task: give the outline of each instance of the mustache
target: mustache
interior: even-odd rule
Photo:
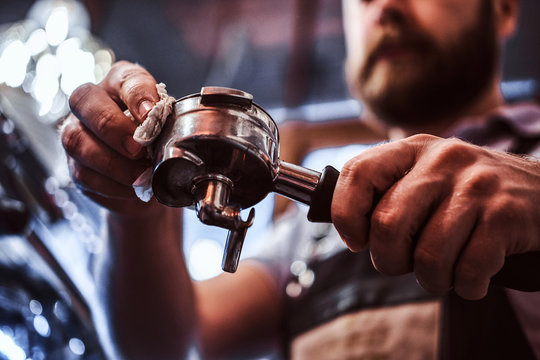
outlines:
[[[373,36],[371,40],[367,45],[367,54],[365,62],[365,69],[364,73],[369,74],[380,56],[382,54],[387,50],[392,48],[399,47],[419,53],[425,53],[436,50],[437,48],[435,41],[428,35],[420,31],[390,28],[382,31]]]

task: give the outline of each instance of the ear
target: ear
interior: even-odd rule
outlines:
[[[494,8],[497,21],[497,27],[499,35],[502,39],[506,39],[510,37],[515,33],[517,25],[519,8],[519,4],[520,0],[493,0],[494,4]]]

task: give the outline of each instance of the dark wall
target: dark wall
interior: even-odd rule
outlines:
[[[284,103],[285,85],[292,78],[287,69],[291,48],[291,31],[299,15],[294,13],[294,0],[253,0],[249,1],[227,0],[227,4],[237,4],[222,14],[212,8],[213,0],[184,1],[178,0],[88,0],[94,21],[94,32],[114,50],[118,58],[137,62],[147,67],[157,80],[166,82],[170,91],[174,96],[179,97],[195,92],[203,85],[215,85],[236,87],[253,93],[263,106],[279,106]],[[303,102],[313,102],[337,99],[348,96],[343,79],[342,62],[344,51],[340,19],[340,0],[319,0],[317,36],[306,65],[310,74]],[[533,78],[540,82],[540,0],[522,0],[518,34],[506,44],[503,72],[505,80]],[[0,0],[0,24],[23,19],[33,0]],[[230,25],[227,21],[235,18],[236,11],[250,23],[263,29],[269,34],[269,40],[249,41],[253,36],[254,28],[226,28],[229,34],[217,28]],[[193,50],[193,39],[198,39],[204,49],[213,48],[215,52],[210,56]],[[227,46],[218,40],[229,39]],[[256,2],[262,10],[257,14]],[[259,4],[273,4],[269,8]]]
[[[540,0],[522,0],[522,5],[520,13],[520,21],[517,34],[514,38],[510,39],[506,46],[504,68],[504,77],[507,79],[519,79],[532,77],[540,82]]]

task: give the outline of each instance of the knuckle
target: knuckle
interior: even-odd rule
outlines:
[[[414,144],[426,144],[439,140],[441,139],[433,135],[427,134],[416,134],[407,138],[406,141],[411,143]]]
[[[73,112],[77,113],[79,109],[82,105],[86,103],[88,98],[95,89],[96,85],[91,83],[85,83],[76,88],[70,96],[69,99],[69,104],[70,108]]]
[[[120,88],[133,87],[138,87],[134,86],[142,81],[140,80],[145,80],[152,76],[143,68],[139,65],[127,62],[120,62],[116,64],[117,66],[117,77],[119,82]]]
[[[349,179],[354,176],[356,166],[357,167],[358,162],[357,157],[354,157],[350,159],[344,164],[340,176],[345,179]]]
[[[465,194],[471,197],[480,197],[496,193],[500,188],[501,183],[500,174],[496,170],[486,166],[477,166],[469,172],[464,180],[463,191]]]
[[[129,84],[135,79],[141,75],[141,69],[134,65],[129,67],[124,68],[119,78],[120,82],[120,85],[122,88]]]
[[[108,78],[109,77],[116,77],[118,76],[122,77],[125,72],[126,72],[126,69],[130,69],[136,66],[138,66],[137,65],[130,62],[123,60],[122,60],[115,62],[111,67]]]
[[[126,95],[128,99],[140,99],[144,98],[146,94],[146,90],[142,85],[141,83],[137,83],[133,82],[126,87],[125,88]]]
[[[114,121],[114,117],[112,113],[107,110],[101,110],[98,115],[97,113],[96,120],[96,128],[97,132],[101,134],[107,131],[107,129]]]
[[[435,169],[442,169],[447,168],[450,164],[454,164],[462,168],[474,162],[477,157],[472,146],[458,139],[445,139],[435,148],[434,163]]]
[[[126,89],[126,87],[131,86],[147,79],[154,79],[142,66],[132,63],[125,61],[117,61],[112,67],[104,81],[106,82],[107,86],[111,86],[115,88]]]
[[[370,226],[372,237],[380,241],[387,239],[391,239],[395,237],[396,233],[397,225],[399,220],[395,214],[389,211],[381,210],[376,210],[372,213]]]
[[[478,225],[482,227],[488,235],[492,244],[496,246],[501,246],[511,253],[521,251],[520,247],[523,243],[520,241],[516,241],[516,231],[521,231],[530,229],[530,224],[536,222],[526,209],[525,200],[508,195],[496,195],[485,203],[483,212]]]
[[[516,220],[516,216],[520,216],[521,214],[515,200],[508,196],[501,196],[496,199],[494,199],[489,203],[484,211],[484,221],[488,227],[499,224],[506,224],[506,226]]]
[[[348,189],[352,186],[356,184],[359,176],[359,172],[358,169],[360,168],[361,160],[360,162],[356,156],[346,162],[343,167],[340,173],[339,182],[342,186],[338,189]]]
[[[374,162],[364,160],[368,157],[364,156],[361,158],[360,156],[356,156],[346,162],[342,168],[340,176],[345,183],[350,184],[354,184],[358,182],[366,173],[372,173],[376,170],[377,166]],[[365,156],[369,150],[364,151]]]

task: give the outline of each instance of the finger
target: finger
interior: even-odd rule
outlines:
[[[464,299],[475,300],[483,298],[487,293],[491,278],[503,267],[505,256],[505,248],[492,243],[493,239],[489,238],[490,231],[486,227],[481,225],[475,229],[469,241],[463,250],[456,265],[454,275],[454,289],[456,293]]]
[[[136,195],[131,186],[128,186],[118,183],[111,179],[95,171],[76,162],[71,159],[70,167],[72,178],[78,188],[88,195],[92,194],[92,197],[96,200],[96,196],[101,197],[105,197],[111,199],[135,199]]]
[[[414,252],[413,269],[420,285],[425,289],[433,293],[443,293],[451,290],[454,280],[454,271],[455,265],[474,228],[478,214],[478,207],[460,196],[453,195],[445,200],[434,213],[424,227],[420,235]]]
[[[106,78],[101,85],[110,96],[116,101],[121,104],[125,104],[138,123],[142,123],[148,113],[159,100],[156,88],[156,82],[153,76],[141,66],[123,61],[114,64]]]
[[[413,167],[410,172],[388,189],[372,212],[370,224],[369,238],[370,250],[373,263],[377,270],[388,275],[397,275],[413,271],[413,256],[416,243],[424,225],[428,222],[431,215],[440,205],[446,195],[449,180],[445,177],[430,174],[426,175],[423,168]]]
[[[142,146],[133,139],[133,134],[136,128],[136,124],[127,116],[123,113],[116,103],[112,100],[104,89],[98,86],[91,84],[85,84],[75,90],[71,96],[69,101],[72,112],[88,129],[111,148],[127,157],[135,158],[139,156],[143,153]]]
[[[75,119],[64,126],[62,134],[62,142],[67,154],[83,166],[87,167],[100,174],[120,184],[130,186],[144,170],[150,166],[147,160],[130,160],[107,146],[84,127],[80,122]]]
[[[478,195],[479,184],[484,184],[484,189],[488,183],[495,189],[501,188],[490,181],[497,177],[491,173],[488,180],[484,177],[476,176],[465,184],[461,190],[468,201],[481,201],[482,208],[475,225],[476,226],[467,246],[461,255],[455,269],[455,278],[454,285],[456,293],[467,299],[480,299],[486,295],[492,277],[501,270],[507,255],[528,251],[528,247],[523,247],[519,240],[523,237],[517,235],[522,232],[527,233],[528,228],[523,209],[523,203],[517,193],[507,194],[500,190],[488,197]],[[481,172],[486,176],[487,172]]]
[[[366,247],[368,239],[370,215],[378,199],[396,182],[405,175],[415,162],[417,150],[416,146],[404,141],[399,141],[378,146],[367,150],[345,164],[338,179],[334,193],[331,210],[333,223],[348,247],[354,251],[359,251]]]

